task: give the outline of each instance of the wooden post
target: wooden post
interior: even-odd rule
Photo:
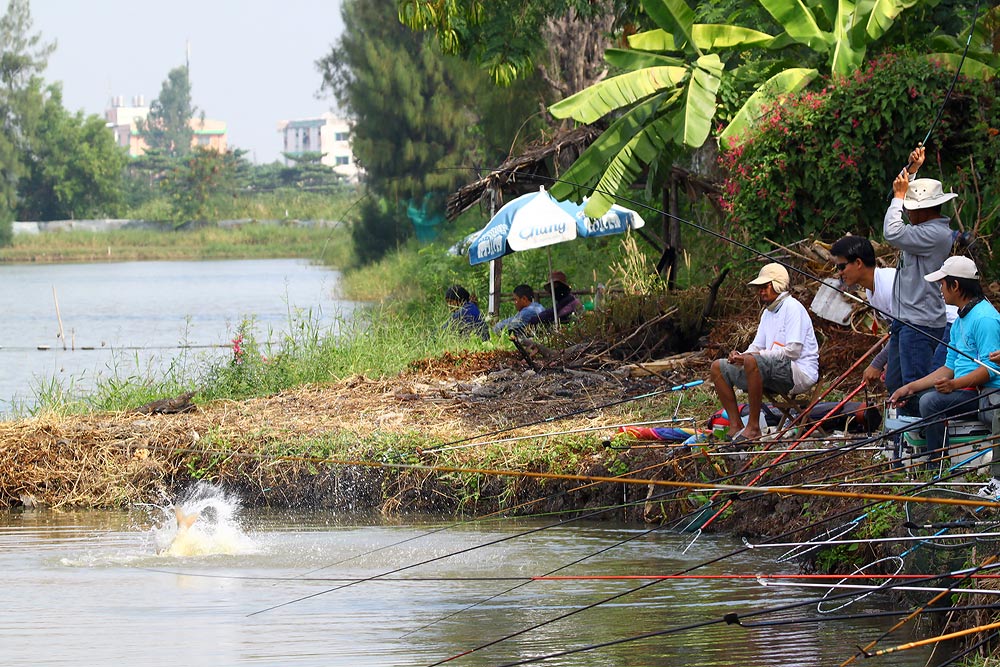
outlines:
[[[501,298],[502,268],[502,258],[490,261],[489,276],[489,294],[488,311],[491,316],[498,318]],[[490,221],[495,215],[496,211],[497,191],[496,187],[491,187],[490,192]]]

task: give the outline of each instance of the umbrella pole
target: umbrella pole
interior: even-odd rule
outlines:
[[[554,286],[554,282],[551,278],[552,271],[551,252],[550,247],[546,247],[548,261],[548,265],[550,277],[549,285],[552,299],[552,305],[554,316],[555,329],[558,333],[560,324]]]
[[[488,308],[490,316],[499,317],[502,270],[502,259],[498,259],[490,261],[489,270],[489,275],[490,287]],[[490,220],[496,215],[496,208],[497,192],[493,188],[490,193]]]

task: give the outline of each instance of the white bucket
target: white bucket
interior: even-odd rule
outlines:
[[[810,306],[811,310],[819,316],[827,320],[842,325],[847,325],[850,320],[853,308],[852,300],[836,289],[842,287],[842,282],[835,278],[825,278]]]

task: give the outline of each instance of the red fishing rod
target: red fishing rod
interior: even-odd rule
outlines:
[[[802,440],[797,440],[788,446],[788,450],[777,457],[769,464],[761,469],[755,477],[744,486],[753,486],[759,481],[775,466],[791,452]],[[700,536],[702,530],[710,525],[727,509],[733,504],[734,500],[730,499],[696,530],[694,540],[684,549],[685,553]],[[864,379],[859,386],[846,395],[830,412],[835,413],[847,402],[862,390],[865,385]],[[821,426],[823,420],[819,420],[811,425],[801,437],[806,438]],[[714,499],[722,491],[718,491],[713,495]]]

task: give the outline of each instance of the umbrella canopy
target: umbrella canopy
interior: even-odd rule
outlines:
[[[636,229],[644,226],[644,220],[634,211],[615,205],[601,218],[589,218],[584,213],[585,201],[579,204],[556,201],[543,187],[539,191],[523,195],[505,204],[473,239],[469,248],[470,265],[474,265],[497,259],[513,252],[543,247],[581,237],[587,238],[622,233],[628,229]]]

